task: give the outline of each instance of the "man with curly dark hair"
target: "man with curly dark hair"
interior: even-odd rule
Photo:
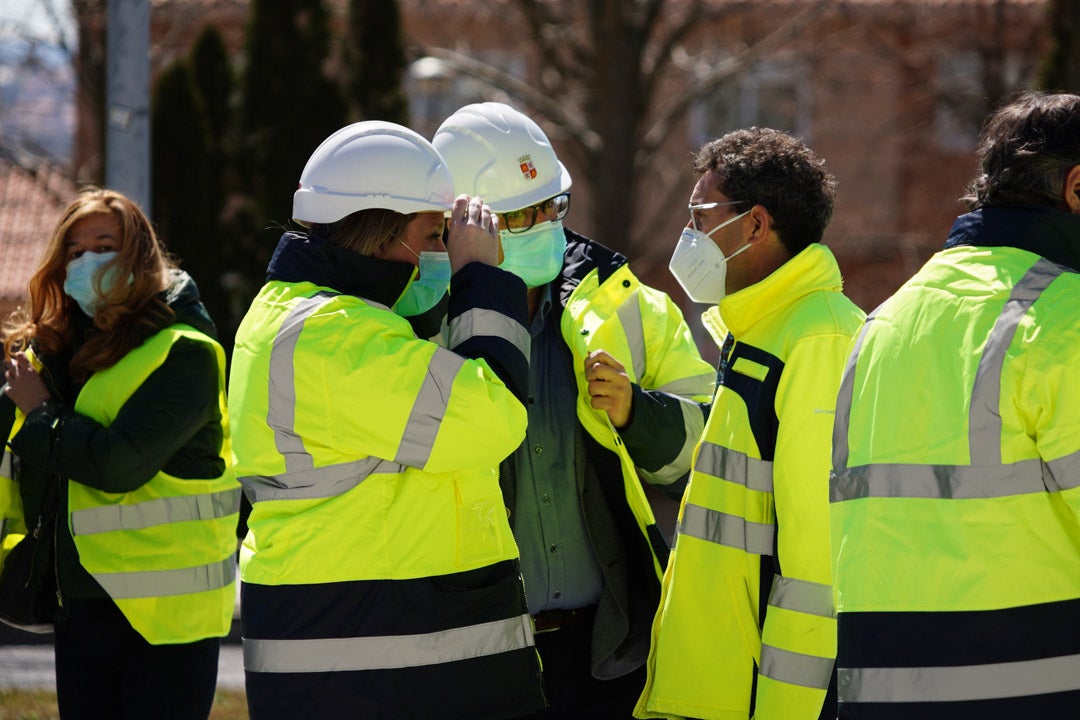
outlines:
[[[672,257],[670,269],[692,300],[712,305],[703,315],[704,324],[721,348],[718,386],[680,510],[675,549],[671,555],[654,624],[647,683],[634,714],[640,717],[743,718],[805,720],[835,715],[835,689],[830,693],[835,647],[828,526],[828,479],[833,410],[850,343],[865,316],[842,292],[842,279],[835,258],[821,242],[833,210],[835,180],[808,147],[790,135],[763,127],[732,132],[701,147],[693,163],[699,178],[689,201],[690,218]]]

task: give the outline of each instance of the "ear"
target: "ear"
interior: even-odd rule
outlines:
[[[1080,214],[1080,164],[1071,168],[1066,177],[1063,193],[1063,199],[1068,210],[1074,214]]]
[[[750,243],[760,242],[768,237],[772,229],[772,220],[771,216],[765,207],[761,205],[755,205],[751,208],[749,217],[751,221],[749,224],[751,229],[746,241]]]

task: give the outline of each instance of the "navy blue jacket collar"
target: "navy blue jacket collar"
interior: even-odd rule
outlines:
[[[949,248],[963,245],[993,247],[1013,247],[1029,251],[1076,272],[1080,272],[1080,216],[1049,207],[987,206],[956,218],[945,247]]]
[[[569,229],[564,229],[567,245],[562,272],[557,281],[559,285],[558,295],[561,307],[565,307],[573,291],[593,268],[597,269],[599,283],[603,284],[618,268],[627,263],[627,257]]]
[[[385,260],[361,255],[331,244],[326,237],[319,234],[288,231],[282,235],[267,268],[267,281],[298,282],[309,282],[347,294],[372,300],[391,307],[400,297],[415,269],[411,264],[398,261]]]

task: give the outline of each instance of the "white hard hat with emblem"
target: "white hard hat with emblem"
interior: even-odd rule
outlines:
[[[533,120],[506,104],[494,102],[467,104],[445,120],[434,135],[432,143],[445,159],[453,176],[456,193],[481,196],[494,213],[503,213],[524,208],[568,191],[572,183],[570,174],[558,159],[547,136]]]

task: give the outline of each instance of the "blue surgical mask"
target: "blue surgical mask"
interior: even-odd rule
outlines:
[[[66,294],[76,301],[85,314],[92,317],[104,302],[95,288],[94,281],[104,266],[119,255],[115,250],[101,253],[86,252],[68,263],[63,289]],[[118,268],[112,267],[98,284],[103,292],[109,292],[116,283]],[[129,285],[133,281],[133,277],[129,277]]]
[[[500,230],[504,259],[499,267],[516,275],[524,281],[529,288],[540,287],[554,279],[559,273],[563,265],[566,248],[566,239],[561,219],[537,224],[525,232],[516,233]]]
[[[392,308],[395,313],[403,317],[421,315],[437,305],[448,290],[451,276],[451,268],[448,253],[443,252],[424,251],[419,254],[419,267],[414,272],[411,280],[400,297]]]

